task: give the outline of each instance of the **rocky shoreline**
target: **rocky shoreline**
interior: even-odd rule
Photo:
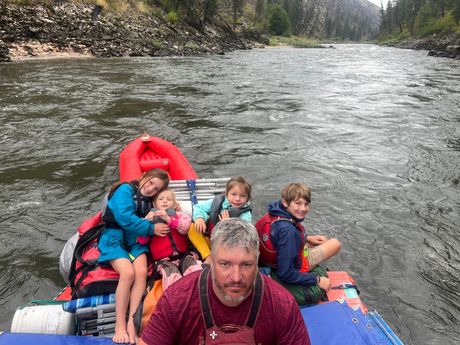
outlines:
[[[454,35],[448,36],[442,36],[432,35],[432,36],[420,39],[409,39],[390,45],[399,48],[421,50],[427,50],[429,56],[443,57],[456,59],[460,59],[460,38]]]
[[[252,37],[236,33],[221,21],[220,26],[203,26],[198,29],[186,24],[171,24],[161,15],[136,11],[121,14],[104,10],[100,7],[81,4],[64,3],[53,6],[17,6],[9,4],[0,4],[0,61],[12,61],[35,57],[72,56],[118,57],[129,56],[174,56],[216,54],[259,46],[256,39],[269,40],[259,35]]]
[[[218,25],[200,25],[199,28],[183,23],[170,24],[163,13],[152,12],[144,13],[134,10],[121,13],[106,11],[99,6],[62,2],[53,6],[19,6],[0,1],[0,61],[14,61],[31,58],[72,57],[182,56],[193,55],[222,54],[231,51],[262,47],[269,44],[269,37],[266,33],[254,31],[244,31],[238,34],[223,20],[217,20]],[[460,38],[456,36],[433,36],[427,38],[407,40],[390,45],[398,48],[428,50],[428,55],[460,59]]]

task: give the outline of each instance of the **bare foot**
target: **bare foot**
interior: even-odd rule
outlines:
[[[115,334],[112,339],[113,342],[115,343],[119,343],[124,344],[129,343],[130,339],[130,338],[126,330],[126,328],[121,329],[121,327],[115,329]]]
[[[127,332],[129,336],[129,343],[132,344],[137,344],[138,340],[138,338],[133,318],[132,318],[128,321],[127,326]]]

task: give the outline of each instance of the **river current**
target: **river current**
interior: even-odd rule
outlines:
[[[8,330],[16,307],[35,299],[52,299],[64,285],[58,269],[59,252],[81,222],[98,211],[103,194],[118,177],[118,154],[127,143],[145,132],[171,141],[181,149],[201,177],[227,177],[242,174],[252,183],[256,220],[263,214],[267,203],[279,197],[280,189],[289,182],[300,181],[312,187],[311,211],[305,222],[309,233],[337,237],[342,243],[342,251],[326,265],[332,270],[348,270],[358,283],[363,301],[372,309],[376,309],[406,344],[458,344],[460,309],[459,205],[460,153],[460,61],[428,57],[425,52],[367,45],[338,45],[333,49],[260,49],[209,57],[104,59],[39,60],[0,64],[0,330]]]

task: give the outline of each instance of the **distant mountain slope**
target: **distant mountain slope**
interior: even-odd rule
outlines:
[[[324,39],[340,39],[356,41],[376,38],[380,23],[379,10],[378,6],[366,0],[302,0],[300,7],[287,11],[290,14],[293,34],[302,35]]]

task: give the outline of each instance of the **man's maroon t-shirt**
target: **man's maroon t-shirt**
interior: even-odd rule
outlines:
[[[143,341],[149,345],[198,345],[199,337],[205,335],[205,327],[200,308],[198,288],[198,282],[201,270],[188,275],[169,287],[160,299],[152,316],[141,337]],[[263,300],[258,318],[254,328],[256,344],[269,345],[310,345],[308,333],[298,307],[292,295],[272,279],[262,275],[264,282],[264,293]],[[252,299],[252,295],[236,307],[230,307],[223,305],[213,291],[210,274],[208,280],[209,299],[212,312],[216,325],[223,329],[227,326],[236,325],[243,326],[248,314]]]

